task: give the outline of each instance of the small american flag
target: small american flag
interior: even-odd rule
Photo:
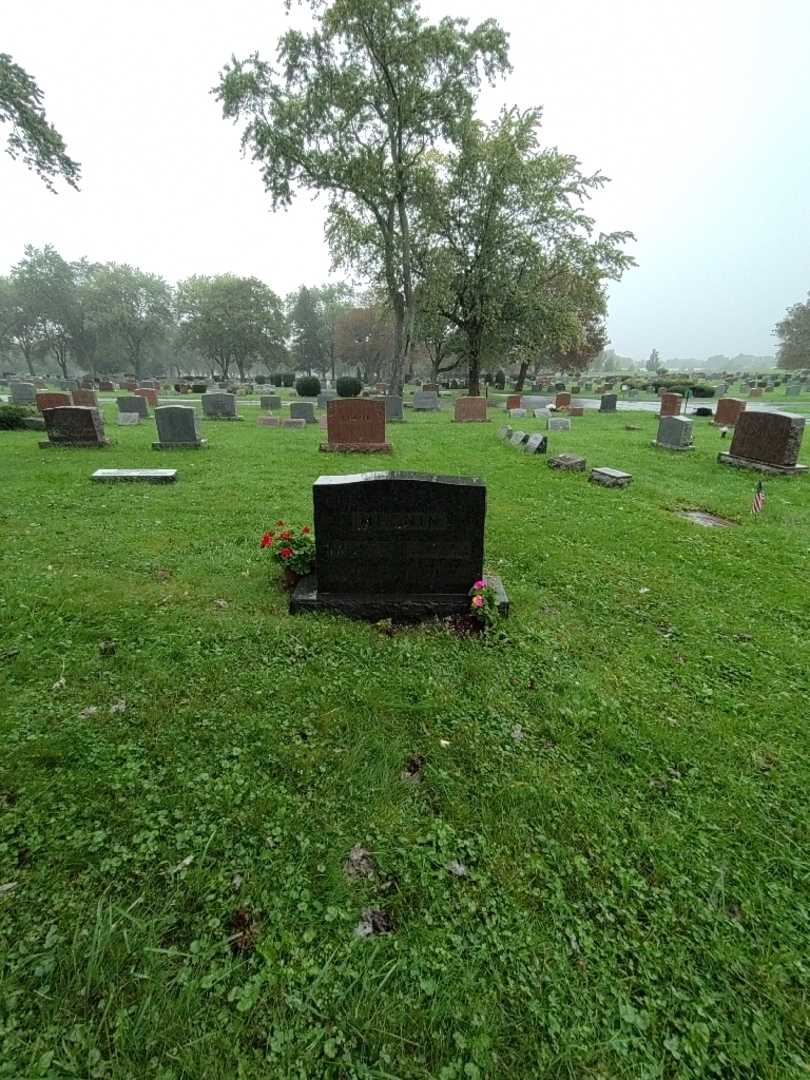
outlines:
[[[763,485],[761,479],[757,484],[751,508],[752,515],[758,515],[763,509],[765,502],[765,494]]]

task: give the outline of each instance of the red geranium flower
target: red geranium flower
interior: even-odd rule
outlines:
[[[281,549],[279,553],[282,558],[287,559],[291,557],[294,553],[292,548],[286,547]]]
[[[260,543],[260,547],[264,548],[272,546],[273,538],[273,534],[269,532],[265,532],[261,539]]]
[[[309,534],[311,530],[309,526],[304,526],[302,529],[302,534]]]

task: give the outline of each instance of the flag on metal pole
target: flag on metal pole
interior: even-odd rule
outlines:
[[[763,485],[761,479],[757,484],[751,508],[751,514],[755,516],[762,512],[765,502],[765,494]]]

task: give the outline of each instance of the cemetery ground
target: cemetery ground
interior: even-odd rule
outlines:
[[[449,407],[389,426],[392,456],[323,455],[317,424],[300,431],[256,428],[257,407],[240,402],[245,424],[202,423],[209,450],[153,452],[154,423],[119,429],[105,409],[114,449],[39,451],[36,432],[2,432],[0,715],[0,1077],[376,1077],[799,1077],[808,1070],[807,714],[810,697],[810,480],[765,477],[766,509],[758,520],[748,513],[758,475],[715,464],[724,443],[707,421],[695,420],[696,452],[676,455],[651,447],[658,423],[651,414],[586,415],[549,437],[549,454],[572,451],[635,475],[630,489],[606,490],[500,443],[496,410],[490,424],[453,424]],[[487,569],[503,576],[513,613],[492,638],[464,639],[434,624],[397,630],[326,615],[294,617],[258,539],[279,518],[300,526],[311,522],[311,484],[319,474],[381,468],[480,475],[488,483]],[[171,487],[93,485],[90,473],[112,466],[178,468]],[[706,530],[671,512],[682,507],[709,509],[739,525]]]

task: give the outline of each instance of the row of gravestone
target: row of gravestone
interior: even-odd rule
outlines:
[[[62,447],[104,447],[110,445],[110,440],[106,437],[103,416],[97,408],[70,405],[43,409],[43,419],[48,438],[40,443],[41,448]],[[168,405],[156,408],[154,414],[157,427],[158,439],[152,445],[156,449],[204,448],[208,441],[201,438],[196,413],[192,407]]]

